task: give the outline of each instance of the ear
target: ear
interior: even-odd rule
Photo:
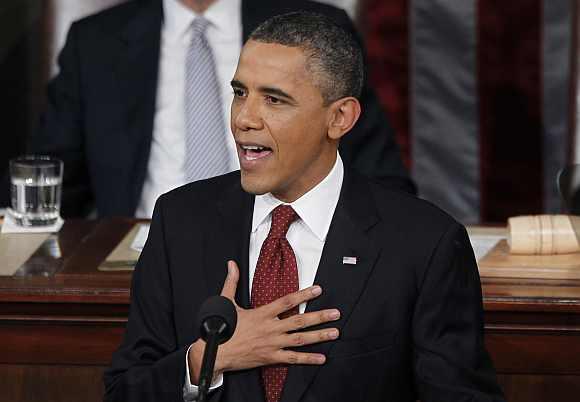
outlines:
[[[329,138],[336,140],[340,139],[344,135],[351,130],[359,118],[361,113],[361,107],[359,101],[353,97],[344,97],[332,103],[329,108],[330,113],[329,117],[328,134]]]

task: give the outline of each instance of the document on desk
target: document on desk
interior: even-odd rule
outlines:
[[[474,227],[467,227],[469,237],[475,256],[477,262],[481,261],[501,240],[506,239],[506,234],[505,229],[496,228]]]
[[[138,231],[130,247],[134,250],[141,252],[143,248],[148,237],[150,226],[149,224],[143,224],[139,225]]]
[[[13,276],[18,270],[50,236],[50,233],[4,233],[0,235],[0,276]]]
[[[475,257],[478,262],[482,260],[499,242],[506,237],[494,236],[485,236],[479,235],[471,237],[470,235],[470,240],[474,251]]]
[[[136,224],[125,236],[123,239],[107,257],[103,263],[97,269],[101,271],[132,271],[134,268],[138,260],[147,238],[150,224]]]

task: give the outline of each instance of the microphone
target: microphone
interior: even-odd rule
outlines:
[[[231,301],[223,296],[217,295],[209,298],[203,303],[198,313],[197,322],[199,326],[202,339],[206,341],[200,374],[198,390],[198,395],[197,402],[205,402],[211,384],[218,345],[223,343],[230,339],[234,332],[237,324],[237,313],[235,307]]]

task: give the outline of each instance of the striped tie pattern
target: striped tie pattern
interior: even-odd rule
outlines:
[[[184,170],[188,181],[195,181],[223,174],[228,172],[228,160],[226,132],[223,118],[219,88],[213,55],[205,34],[210,22],[202,17],[196,17],[192,23],[192,39],[187,53],[186,62],[185,102],[186,138],[186,154],[184,166]]]

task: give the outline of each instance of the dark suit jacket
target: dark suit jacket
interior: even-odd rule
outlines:
[[[307,305],[307,312],[336,307],[341,311],[341,320],[325,326],[337,325],[340,330],[340,340],[300,348],[326,354],[327,362],[322,366],[290,366],[282,402],[399,401],[503,401],[490,360],[484,348],[481,287],[473,253],[464,228],[437,208],[408,194],[387,188],[347,170],[338,204],[330,227],[314,283],[322,286],[323,294]],[[209,180],[192,183],[161,196],[157,202],[149,237],[133,276],[131,309],[125,337],[105,376],[107,401],[181,401],[187,347],[200,336],[194,322],[199,306],[208,296],[219,294],[226,275],[226,260],[232,259],[238,262],[241,272],[236,303],[249,307],[248,253],[254,197],[242,191],[238,171]],[[263,401],[258,369],[224,373],[224,386],[212,395],[212,401],[250,402]],[[357,256],[357,265],[343,265],[342,256]]]
[[[30,142],[29,153],[54,155],[65,161],[65,171],[62,211],[65,216],[84,215],[96,206],[99,216],[121,215],[133,216],[139,201],[147,171],[155,111],[161,26],[163,18],[161,0],[137,0],[118,6],[77,22],[71,26],[66,44],[59,58],[60,73],[48,86],[48,105],[39,132]],[[364,173],[413,192],[414,188],[401,161],[399,150],[375,94],[366,86],[362,98],[363,116],[353,131],[346,137],[341,146],[341,154],[345,163]],[[296,1],[242,0],[243,37],[246,38],[257,25],[269,17],[287,11],[302,8],[325,13],[350,30],[354,30],[353,25],[343,11],[327,5],[300,0]]]

